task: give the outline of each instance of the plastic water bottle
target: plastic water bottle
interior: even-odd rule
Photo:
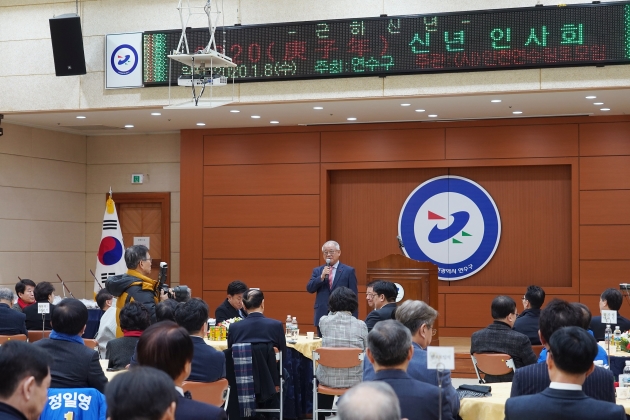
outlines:
[[[605,343],[608,351],[608,348],[611,343],[612,335],[612,330],[610,325],[608,324],[606,325],[605,334]]]
[[[287,315],[287,317],[285,323],[285,336],[289,337],[292,333],[292,319],[290,315]]]
[[[298,341],[297,340],[299,333],[297,318],[298,317],[293,317],[292,320],[292,338],[294,341]]]
[[[619,386],[626,387],[630,387],[630,361],[626,361],[625,364],[624,371],[623,369],[623,374],[619,376]]]
[[[619,326],[616,326],[613,335],[614,335],[614,339],[616,350],[620,350],[621,336],[621,331]]]

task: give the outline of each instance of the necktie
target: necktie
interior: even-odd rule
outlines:
[[[329,276],[329,289],[333,290],[332,289],[333,279],[335,267],[333,266],[331,266],[331,270]]]

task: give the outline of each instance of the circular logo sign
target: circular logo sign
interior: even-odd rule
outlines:
[[[115,264],[120,260],[123,254],[123,247],[119,240],[113,237],[109,236],[104,238],[103,238],[100,244],[98,254],[98,258],[100,263],[107,266]]]
[[[114,49],[111,56],[110,61],[112,69],[118,74],[123,76],[132,73],[137,67],[139,60],[137,51],[131,45],[123,44]]]
[[[400,302],[404,297],[404,293],[405,294],[403,286],[396,282],[394,284],[397,288],[398,293],[396,299],[396,303]]]
[[[400,212],[398,228],[405,247],[404,252],[410,258],[420,261],[431,261],[438,266],[438,278],[442,280],[461,280],[478,272],[491,260],[498,246],[501,233],[501,224],[499,212],[492,198],[486,190],[472,180],[456,176],[442,176],[428,180],[416,188],[407,198]]]

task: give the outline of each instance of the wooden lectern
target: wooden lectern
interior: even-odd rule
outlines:
[[[434,264],[430,262],[420,262],[398,254],[392,254],[379,260],[367,262],[367,274],[366,279],[368,283],[378,280],[390,281],[400,284],[404,290],[404,296],[399,305],[406,300],[422,300],[437,310],[438,304],[438,267]],[[432,345],[439,346],[439,329],[437,320],[432,327],[438,331],[433,338]]]

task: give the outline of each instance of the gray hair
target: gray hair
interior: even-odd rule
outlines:
[[[14,294],[12,290],[7,288],[0,288],[0,300],[3,300],[8,301],[12,303],[14,298]]]
[[[330,240],[326,242],[325,242],[322,247],[322,253],[327,244],[332,244],[338,252],[340,250],[340,246],[336,241]]]
[[[366,381],[358,384],[345,393],[338,403],[338,418],[341,420],[401,420],[401,413],[399,401],[394,391],[390,385],[385,382],[379,381]]]
[[[424,324],[431,328],[437,318],[438,312],[423,301],[415,300],[407,300],[395,310],[395,319],[401,323],[410,330],[411,334],[415,335],[420,328]]]
[[[396,320],[384,320],[377,323],[368,335],[368,347],[372,355],[377,363],[382,366],[387,367],[399,365],[405,361],[409,353],[412,342],[410,330]]]
[[[128,269],[136,269],[141,261],[145,260],[149,252],[149,250],[146,246],[142,245],[133,245],[126,249],[124,257]]]

